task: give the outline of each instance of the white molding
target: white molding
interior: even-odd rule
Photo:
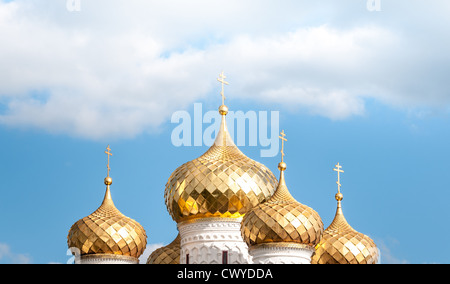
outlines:
[[[257,245],[251,248],[249,253],[252,257],[254,264],[310,264],[312,255],[314,252],[314,248],[308,246],[302,245],[293,244],[285,243],[274,243],[270,244]]]
[[[133,257],[120,255],[106,254],[94,254],[90,255],[83,255],[74,263],[79,264],[139,264],[139,260],[138,259]]]
[[[248,248],[241,235],[241,224],[242,218],[203,218],[180,223],[178,225],[181,238],[181,242],[180,263],[186,264],[186,255],[189,254],[189,264],[222,264],[222,251],[228,251],[228,264],[244,264],[251,263],[251,259],[248,253]]]

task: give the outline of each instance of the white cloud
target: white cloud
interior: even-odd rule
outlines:
[[[233,84],[227,91],[232,96],[265,102],[269,104],[278,103],[284,107],[336,119],[341,119],[365,113],[365,98],[371,97],[391,105],[413,107],[424,105],[450,105],[447,79],[449,58],[446,51],[450,45],[448,41],[422,41],[427,32],[417,32],[413,38],[401,25],[396,25],[387,5],[378,16],[392,25],[377,24],[364,20],[356,6],[331,2],[327,6],[298,1],[228,1],[226,5],[218,7],[214,1],[145,1],[81,1],[81,11],[72,13],[66,10],[65,2],[19,0],[9,3],[0,2],[0,37],[7,39],[0,46],[0,124],[16,127],[33,127],[52,132],[99,140],[108,137],[129,138],[146,131],[154,131],[176,111],[219,91],[214,78],[224,69]],[[347,7],[358,15],[357,25],[350,25]],[[425,24],[408,25],[412,28],[429,27]],[[439,33],[445,30],[447,19],[438,29]],[[375,14],[362,10],[366,18]],[[438,18],[445,19],[442,12]]]
[[[379,262],[383,264],[406,264],[410,263],[406,260],[402,259],[397,256],[392,252],[391,248],[399,245],[399,241],[395,239],[391,238],[389,238],[386,240],[377,239],[376,243],[379,250],[380,255],[379,258]],[[386,244],[389,243],[389,245]]]
[[[0,243],[0,263],[22,264],[27,264],[31,263],[31,258],[27,255],[23,254],[19,254],[12,252],[9,245],[2,243]]]

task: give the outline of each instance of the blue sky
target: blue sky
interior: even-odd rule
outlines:
[[[232,1],[218,9],[216,1],[166,1],[162,3],[130,1],[80,1],[81,11],[68,12],[65,1],[0,1],[0,38],[5,39],[0,46],[0,179],[2,228],[0,232],[0,263],[64,263],[68,261],[66,237],[71,224],[94,211],[100,205],[105,189],[106,162],[105,147],[110,144],[114,155],[111,160],[112,193],[116,206],[126,215],[140,222],[147,230],[149,249],[171,242],[176,235],[176,225],[167,212],[164,202],[164,187],[171,173],[180,165],[201,155],[208,147],[174,147],[170,138],[175,125],[170,122],[173,113],[182,110],[193,114],[194,103],[202,103],[203,111],[216,110],[221,102],[217,77],[223,69],[228,76],[227,104],[231,111],[280,111],[280,129],[285,129],[289,140],[286,145],[287,181],[289,189],[297,200],[314,208],[328,227],[335,214],[336,175],[332,170],[337,161],[343,165],[342,187],[344,215],[355,229],[372,237],[380,249],[382,263],[448,263],[449,247],[429,243],[449,234],[447,201],[450,197],[446,162],[450,160],[450,128],[449,59],[450,5],[444,1],[434,1],[432,6],[422,1],[380,1],[381,11],[369,12],[365,1],[251,1]],[[261,146],[241,148],[248,156],[265,164],[278,176],[277,164],[281,157],[260,157]]]

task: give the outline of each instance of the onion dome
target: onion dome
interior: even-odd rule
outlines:
[[[222,115],[221,126],[214,143],[208,151],[198,158],[184,164],[174,171],[167,182],[165,190],[165,201],[169,212],[173,219],[178,223],[189,220],[214,217],[223,218],[241,218],[253,207],[267,200],[273,195],[277,182],[276,178],[268,168],[244,155],[232,141],[226,125],[226,116],[229,110],[223,103],[218,112]],[[225,77],[221,74],[222,83]]]
[[[339,190],[335,197],[338,203],[335,217],[331,224],[324,232],[322,240],[316,247],[315,253],[312,257],[311,262],[313,264],[377,264],[379,255],[377,247],[372,239],[366,235],[358,232],[349,225],[343,214],[341,203],[343,196],[340,192],[340,184],[338,180]],[[338,163],[338,171],[341,168]]]
[[[123,215],[115,206],[111,197],[110,188],[112,180],[109,176],[109,161],[108,163],[108,177],[105,178],[106,192],[101,206],[94,212],[88,216],[76,222],[71,228],[68,235],[68,248],[78,248],[81,256],[88,255],[102,255],[100,254],[127,256],[137,258],[143,253],[146,247],[147,237],[145,230],[139,223]]]
[[[178,235],[174,241],[168,245],[164,247],[162,247],[154,251],[149,257],[147,261],[147,264],[180,264],[180,253],[181,247],[180,242],[181,244],[181,238],[179,234]]]
[[[274,195],[266,202],[258,205],[245,215],[242,222],[241,232],[244,240],[249,247],[265,244],[273,244],[277,243],[280,245],[293,244],[302,245],[306,247],[312,248],[319,243],[323,232],[323,224],[321,218],[317,212],[311,208],[296,201],[289,191],[286,185],[284,173],[286,169],[286,164],[282,161],[278,167],[280,171],[280,178],[278,186]]]

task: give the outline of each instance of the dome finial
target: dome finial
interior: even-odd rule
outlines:
[[[278,166],[279,170],[281,171],[285,171],[287,167],[286,163],[284,163],[284,155],[285,157],[284,148],[284,142],[285,142],[289,141],[285,138],[286,136],[284,129],[280,134],[279,139],[280,137],[282,145],[281,154],[281,161]]]
[[[297,202],[294,198],[290,193],[287,187],[285,179],[285,171],[287,167],[286,163],[284,163],[284,155],[285,157],[284,148],[284,142],[285,142],[289,141],[285,138],[286,136],[284,129],[280,134],[279,138],[280,138],[282,143],[281,156],[281,161],[278,165],[278,169],[280,170],[280,176],[278,185],[276,190],[274,194],[269,201],[270,202],[283,202],[287,201],[292,202]]]
[[[221,83],[222,83],[222,88],[221,92],[222,100],[222,104],[219,109],[219,113],[222,115],[227,115],[228,111],[228,109],[226,105],[225,104],[225,100],[226,98],[224,94],[224,87],[225,85],[229,85],[229,83],[225,81],[226,77],[224,74],[224,71],[222,71],[222,72],[217,80]]]
[[[112,156],[110,145],[108,145],[106,149],[105,154],[107,154],[108,159],[107,168],[107,176],[104,181],[105,183],[105,185],[110,186],[112,184],[112,180],[109,174],[110,172],[110,156]]]
[[[344,200],[344,195],[342,195],[341,190],[341,173],[343,173],[342,167],[339,163],[335,166],[337,167],[332,170],[338,173],[338,180],[336,183],[338,186],[338,193],[334,196],[336,199],[338,203],[337,212],[336,210],[336,215],[343,215],[342,211],[342,207],[341,202],[343,198]]]
[[[344,170],[343,172],[342,167],[339,162],[338,163],[333,170],[337,172],[338,176],[338,181],[336,182],[338,186],[338,192],[335,196],[335,198],[338,202],[338,213],[341,213],[342,215],[341,208],[341,201],[343,200],[343,196],[340,190],[341,188],[340,177],[340,173],[344,173]]]

